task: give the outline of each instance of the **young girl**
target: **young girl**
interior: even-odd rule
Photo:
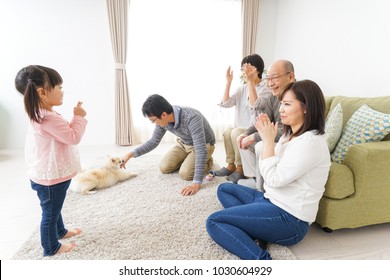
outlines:
[[[61,211],[71,179],[81,169],[78,152],[74,146],[79,143],[84,133],[87,122],[85,118],[86,113],[80,101],[74,109],[74,116],[70,124],[59,114],[52,107],[61,105],[63,100],[62,79],[58,72],[50,68],[37,65],[30,65],[20,70],[15,79],[15,87],[24,97],[24,104],[26,112],[30,120],[30,125],[27,135],[25,149],[26,162],[29,168],[29,173],[32,189],[36,191],[39,198],[42,211],[42,218],[40,227],[41,243],[44,250],[44,256],[50,256],[64,252],[68,252],[76,247],[76,243],[62,244],[58,240],[81,234],[81,229],[66,229],[62,220]]]

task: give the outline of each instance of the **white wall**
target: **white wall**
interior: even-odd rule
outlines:
[[[284,58],[293,62],[298,79],[311,79],[317,82],[322,89],[325,95],[340,95],[365,97],[390,95],[389,71],[390,55],[390,1],[382,0],[279,0],[270,5],[270,0],[260,0],[261,4],[270,9],[261,12],[273,14],[276,8],[276,21],[268,16],[259,19],[259,26],[265,26],[269,24],[269,29],[275,29],[275,41],[264,39],[266,46],[258,45],[260,54],[264,50],[268,55],[269,51],[266,47],[274,48],[273,60]]]
[[[81,144],[92,145],[115,143],[114,129],[114,65],[112,53],[105,0],[0,0],[0,34],[1,38],[0,55],[0,148],[23,147],[28,120],[24,110],[22,96],[15,90],[14,79],[16,74],[22,67],[32,64],[39,64],[56,69],[64,79],[63,88],[65,92],[64,104],[56,109],[69,121],[73,113],[73,107],[79,99],[84,102],[84,106],[87,112],[87,117],[90,121]]]
[[[265,65],[266,70],[275,59],[275,46],[276,30],[278,6],[278,0],[260,0],[259,5],[258,23],[257,30],[256,45],[257,53],[263,58]]]
[[[30,64],[41,64],[57,69],[63,77],[65,94],[64,103],[58,110],[69,120],[74,104],[79,100],[83,101],[90,121],[81,144],[88,145],[102,145],[115,143],[114,112],[114,69],[105,0],[0,0],[0,148],[23,147],[27,122],[27,118],[24,112],[22,97],[14,90],[14,78],[19,69]],[[326,95],[369,96],[377,96],[390,95],[390,83],[388,83],[390,55],[390,0],[260,0],[257,46],[257,51],[264,58],[267,68],[274,60],[283,58],[291,60],[294,64],[298,79],[312,79],[318,83]]]

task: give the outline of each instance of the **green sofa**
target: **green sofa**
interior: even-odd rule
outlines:
[[[344,161],[341,163],[332,162],[329,175],[324,194],[320,202],[316,221],[325,231],[330,232],[333,230],[344,228],[356,228],[369,225],[385,223],[390,222],[390,133],[381,142],[376,142],[353,145],[348,150]],[[361,105],[366,104],[373,109],[385,113],[390,114],[390,96],[370,98],[359,98],[339,96],[326,97],[326,114],[332,110],[340,102],[343,110],[343,128],[348,120],[352,115]]]

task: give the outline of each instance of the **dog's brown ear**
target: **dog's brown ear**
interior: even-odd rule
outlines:
[[[111,159],[112,163],[115,163],[115,159],[111,158],[113,159]]]

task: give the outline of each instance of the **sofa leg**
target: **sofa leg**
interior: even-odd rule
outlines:
[[[333,230],[327,227],[323,227],[323,230],[328,233],[332,233],[333,231]]]

